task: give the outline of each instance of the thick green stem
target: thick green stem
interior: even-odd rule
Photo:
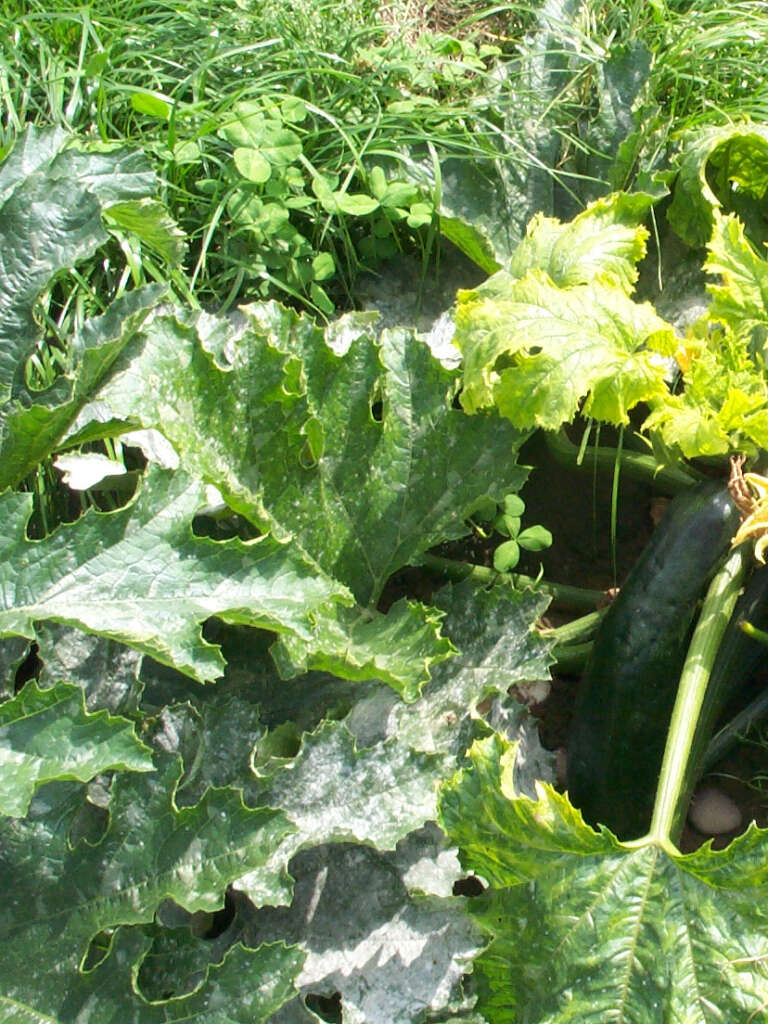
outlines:
[[[565,645],[583,642],[591,638],[607,610],[607,606],[598,610],[589,613],[557,627],[541,630],[542,635],[549,639],[554,639],[557,645]]]
[[[500,573],[491,568],[423,553],[419,558],[419,564],[452,580],[460,581],[466,579],[484,585],[498,581],[506,581],[517,587],[533,587],[552,596],[554,602],[561,606],[576,610],[592,610],[606,598],[603,591],[585,589],[543,580],[538,581],[533,578],[522,574]]]
[[[580,674],[584,669],[594,644],[590,641],[582,643],[555,646],[552,651],[555,661],[553,667],[559,674],[572,675]]]
[[[592,648],[592,638],[607,610],[607,606],[557,627],[540,631],[544,638],[556,640],[552,650],[555,661],[553,668],[561,674],[575,675],[583,671]]]
[[[665,847],[677,843],[684,822],[685,814],[698,770],[691,753],[697,740],[697,727],[706,696],[711,670],[724,633],[739,594],[746,568],[747,555],[741,545],[732,551],[710,585],[687,654],[671,719],[655,802],[649,837]]]
[[[740,627],[745,634],[751,638],[768,647],[768,633],[764,630],[754,627],[750,622],[746,621],[741,623]]]
[[[692,471],[678,466],[661,465],[653,456],[631,451],[624,448],[619,453],[611,447],[587,447],[583,453],[583,459],[579,459],[580,449],[569,441],[563,433],[546,432],[545,438],[550,452],[558,463],[572,469],[590,470],[594,467],[602,471],[614,473],[618,454],[622,476],[650,485],[663,493],[673,495],[692,486],[701,478]]]

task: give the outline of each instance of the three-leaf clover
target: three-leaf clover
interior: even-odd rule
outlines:
[[[493,522],[496,531],[509,539],[501,543],[495,550],[493,560],[494,569],[499,572],[508,572],[515,568],[518,563],[522,549],[534,552],[544,550],[552,544],[552,536],[549,530],[540,525],[531,526],[521,531],[521,518],[526,506],[523,501],[516,493],[504,496],[503,502]]]

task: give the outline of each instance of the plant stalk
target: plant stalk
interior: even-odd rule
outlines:
[[[618,455],[622,476],[645,483],[666,494],[674,495],[694,485],[700,478],[680,466],[661,465],[654,457],[622,448]],[[577,470],[594,466],[598,470],[614,475],[617,461],[617,450],[611,447],[599,447],[587,446],[583,452],[567,438],[563,432],[548,432],[544,433],[548,448],[555,461],[569,469]]]
[[[570,675],[580,674],[585,667],[593,646],[592,641],[563,645],[556,645],[552,651],[555,661],[552,668],[561,674]]]
[[[517,587],[531,587],[551,595],[554,602],[560,606],[576,610],[594,610],[596,606],[605,600],[605,592],[587,589],[536,579],[522,574],[508,573],[499,573],[494,569],[426,553],[419,556],[419,564],[428,569],[456,581],[468,579],[477,584],[485,585],[499,581],[506,581]]]
[[[739,595],[749,556],[742,545],[732,550],[710,585],[687,654],[670,723],[648,838],[666,847],[677,844],[685,818],[687,807],[698,773],[698,765],[692,763],[691,754],[713,664],[724,633]]]
[[[768,633],[765,631],[756,627],[746,620],[740,624],[741,630],[749,637],[766,646],[768,646]]]
[[[583,671],[593,646],[592,639],[607,610],[607,606],[554,628],[540,630],[541,637],[556,641],[551,651],[555,659],[553,668],[562,674],[575,675]]]
[[[589,640],[593,636],[596,629],[607,611],[607,606],[589,613],[557,627],[541,630],[541,635],[548,639],[553,639],[558,646],[579,643]]]

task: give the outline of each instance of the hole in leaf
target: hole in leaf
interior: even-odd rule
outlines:
[[[29,541],[39,540],[51,534],[57,527],[74,522],[92,507],[102,512],[113,512],[125,507],[135,496],[146,461],[141,453],[129,452],[117,441],[106,439],[84,443],[79,447],[45,459],[21,483],[20,489],[33,495],[33,507],[26,529],[26,536]],[[106,467],[114,470],[117,465],[117,472],[103,472]]]
[[[253,756],[254,766],[267,766],[272,758],[283,759],[292,759],[297,755],[301,746],[302,732],[292,720],[280,724],[266,732],[257,743]]]
[[[85,955],[81,964],[81,968],[84,974],[98,967],[107,957],[110,951],[114,933],[114,929],[107,929],[98,933],[92,938]]]
[[[452,888],[453,895],[460,896],[475,897],[481,895],[485,890],[485,886],[474,874],[455,881]]]
[[[38,679],[42,668],[42,663],[38,653],[39,648],[36,642],[32,642],[29,646],[28,652],[17,668],[14,677],[14,693],[18,694],[29,679]]]
[[[375,422],[382,422],[383,418],[383,397],[379,381],[374,384],[369,400],[369,405],[371,417]]]
[[[394,603],[403,598],[416,600],[426,604],[430,604],[434,593],[440,584],[437,577],[432,578],[424,573],[423,569],[407,567],[394,573],[387,581],[377,604],[377,610],[386,614]]]
[[[254,525],[242,516],[227,510],[211,514],[207,510],[193,517],[192,525],[193,533],[199,537],[204,537],[218,541],[227,541],[235,538],[245,541],[249,541],[255,539],[261,535]]]
[[[71,357],[65,344],[57,338],[50,336],[39,341],[34,351],[29,357],[25,365],[25,383],[29,391],[39,393],[48,390],[54,383],[58,377],[70,370]]]
[[[228,888],[225,894],[225,902],[224,907],[214,912],[211,916],[209,925],[205,930],[199,933],[199,937],[209,940],[215,939],[225,932],[234,919],[236,912],[236,903],[232,890]]]
[[[317,464],[317,460],[308,441],[304,443],[299,456],[299,463],[302,469],[313,469]]]
[[[341,993],[335,992],[330,996],[325,996],[318,994],[311,993],[306,996],[304,1001],[307,1008],[313,1012],[328,1024],[342,1024],[342,1016]]]

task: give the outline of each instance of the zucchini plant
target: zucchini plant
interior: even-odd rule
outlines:
[[[748,1020],[768,1008],[767,834],[753,825],[724,851],[682,855],[675,843],[715,701],[709,683],[725,654],[753,539],[761,545],[765,513],[760,475],[747,476],[749,515],[739,529],[729,500],[687,488],[693,459],[715,476],[736,450],[760,469],[768,403],[763,357],[768,266],[752,249],[735,215],[713,210],[708,269],[716,277],[708,316],[682,339],[657,310],[632,298],[652,196],[618,194],[598,201],[567,225],[539,216],[503,270],[459,299],[456,320],[464,367],[444,364],[412,329],[378,330],[375,315],[354,313],[325,328],[274,303],[255,303],[226,318],[177,302],[167,287],[135,281],[71,331],[55,380],[31,387],[27,364],[50,343],[38,297],[74,264],[101,259],[118,204],[129,202],[138,226],[156,182],[141,157],[29,129],[0,168],[4,260],[0,269],[0,502],[4,523],[0,568],[0,873],[7,890],[0,917],[0,1011],[9,1020],[311,1024],[332,1018],[364,1024]],[[649,456],[685,493],[654,544],[680,566],[696,562],[662,642],[671,675],[673,637],[691,635],[650,801],[650,767],[641,782],[648,828],[609,820],[602,795],[591,824],[549,783],[555,772],[526,710],[508,695],[515,685],[547,677],[554,642],[535,628],[557,588],[491,570],[413,599],[399,597],[401,569],[445,563],[431,548],[463,537],[473,516],[492,505],[515,542],[527,469],[518,463],[519,448],[535,429],[557,430],[580,409],[599,420],[622,425],[640,402],[648,405]],[[91,446],[118,438],[135,453],[132,484],[111,512],[91,507],[75,520],[32,533],[30,477],[41,464],[66,468],[71,487],[95,487]],[[629,750],[605,771],[626,778]],[[535,549],[549,539],[540,531],[526,537]],[[619,604],[602,621],[616,629]]]
[[[438,786],[457,767],[471,738],[505,727],[529,752],[529,785],[552,770],[525,709],[506,695],[510,686],[547,675],[550,645],[533,628],[549,599],[533,589],[444,587],[427,603],[386,591],[391,577],[437,544],[463,536],[475,511],[517,493],[528,475],[516,455],[527,435],[493,413],[471,418],[456,406],[459,371],[444,366],[410,328],[379,332],[374,314],[351,314],[327,329],[275,303],[255,303],[230,319],[178,304],[167,287],[133,281],[110,304],[75,323],[58,375],[44,387],[28,385],[27,361],[53,343],[43,300],[70,270],[102,265],[113,205],[134,200],[138,224],[157,183],[143,157],[28,128],[1,167],[0,366],[0,548],[0,873],[7,897],[1,911],[0,1018],[81,1021],[317,1022],[323,1006],[342,1004],[345,1019],[389,1023],[473,1011],[464,976],[484,938],[452,890],[463,872],[435,826]],[[89,507],[73,521],[29,529],[38,493],[29,483],[41,462],[80,489],[111,488],[121,465],[89,449],[117,437],[132,454],[131,483],[111,512]]]

